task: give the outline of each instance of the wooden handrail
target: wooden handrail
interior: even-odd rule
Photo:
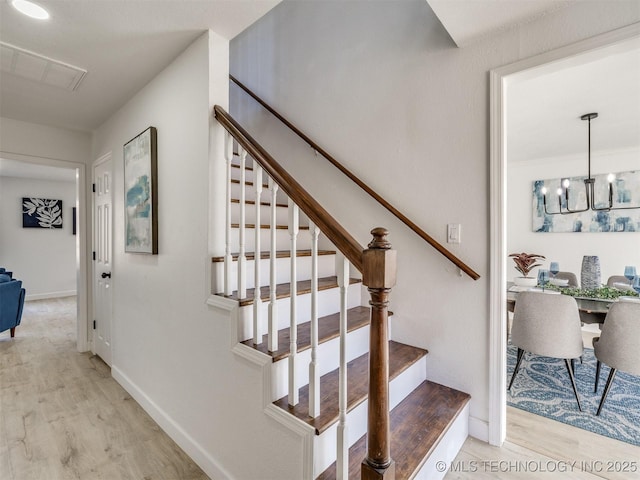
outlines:
[[[245,130],[219,105],[214,105],[214,116],[218,121],[267,173],[291,199],[345,256],[353,266],[361,272],[363,271],[362,253],[364,249],[301,185]]]
[[[326,159],[361,188],[402,222],[474,280],[480,279],[480,275],[472,269],[407,217],[340,163],[308,136],[285,118],[232,75],[228,78],[233,82],[289,128]]]

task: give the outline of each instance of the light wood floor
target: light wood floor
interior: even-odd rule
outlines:
[[[208,478],[180,448],[174,443],[111,376],[109,367],[96,356],[77,353],[75,346],[75,297],[61,299],[26,302],[21,325],[16,330],[16,337],[11,339],[8,331],[0,333],[0,480],[70,479],[197,480]]]
[[[16,331],[16,338],[10,340],[8,331],[0,333],[0,480],[72,479],[199,480],[208,478],[112,378],[108,367],[95,355],[77,353],[75,349],[75,298],[27,302],[22,324]],[[507,440],[500,449],[469,437],[445,479],[598,479],[640,479],[640,448],[509,407]],[[619,470],[630,467],[635,462],[635,472]]]
[[[506,440],[502,447],[494,447],[469,437],[464,444],[445,479],[449,480],[458,479],[578,479],[593,480],[601,478],[627,480],[640,478],[640,447],[635,446],[586,431],[508,406],[507,411],[508,424]]]

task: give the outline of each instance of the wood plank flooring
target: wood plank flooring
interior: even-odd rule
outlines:
[[[7,480],[103,479],[108,480],[132,479],[203,480],[208,478],[111,377],[108,367],[97,357],[75,351],[75,299],[27,301],[22,324],[16,330],[16,336],[12,341],[8,331],[0,333],[0,479]],[[577,462],[572,471],[517,473],[513,471],[491,471],[497,464],[492,462],[485,471],[480,467],[476,472],[448,471],[446,480],[513,479],[640,479],[640,472],[607,471],[607,462],[639,462],[640,448],[509,407],[507,440],[500,449],[469,437],[455,460],[461,468],[471,462],[514,461],[554,461]]]
[[[148,480],[204,480],[208,478],[194,462],[176,445],[111,376],[109,367],[96,356],[86,353],[77,353],[75,345],[75,297],[26,302],[22,322],[16,330],[16,338],[10,339],[8,331],[0,333],[0,479],[5,480],[56,480],[61,479]]]
[[[512,479],[570,479],[593,480],[599,479],[622,480],[640,479],[640,448],[623,442],[580,429],[511,407],[507,407],[507,438],[502,447],[495,447],[470,437],[466,441],[453,463],[454,467],[445,475],[445,480]],[[522,471],[524,464],[532,469],[545,467],[546,471]],[[631,471],[633,463],[635,461],[635,471]],[[623,471],[626,461],[628,469]]]

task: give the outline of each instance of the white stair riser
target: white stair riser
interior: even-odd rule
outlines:
[[[231,183],[231,198],[236,199],[240,199],[241,189],[241,183]],[[255,194],[254,185],[245,185],[245,200],[255,200]],[[277,203],[286,205],[288,200],[287,195],[283,191],[279,189],[276,197]],[[270,202],[271,196],[271,191],[264,187],[261,193],[261,201]],[[246,181],[252,181],[247,179]],[[265,184],[267,182],[262,182]],[[251,205],[246,205],[249,207]]]
[[[288,209],[283,207],[276,207],[276,220],[278,225],[288,225]],[[267,205],[260,205],[260,224],[270,224],[271,214],[271,207]],[[245,204],[246,223],[255,223],[255,204]],[[231,203],[231,213],[232,223],[239,223],[240,213],[240,203]]]
[[[461,449],[468,436],[469,414],[469,404],[467,404],[454,421],[450,425],[438,444],[419,471],[413,478],[416,480],[440,480],[444,478],[448,470],[451,463],[455,458]],[[444,470],[440,462],[445,462],[448,467]]]
[[[318,274],[319,278],[332,276],[335,275],[335,255],[323,255],[318,257]],[[290,283],[290,266],[291,258],[278,258],[276,261],[276,284]],[[224,262],[214,262],[212,269],[212,289],[213,293],[221,293],[224,288]],[[299,280],[311,278],[311,256],[304,256],[302,257],[297,257],[297,276]],[[261,277],[260,286],[270,286],[270,259],[260,259],[260,271]],[[248,260],[246,272],[247,278],[247,288],[253,288],[255,283],[255,260]],[[237,270],[238,262],[234,260],[231,270],[231,283],[233,286],[233,290],[237,290]]]
[[[318,291],[318,318],[335,313],[339,309],[339,288]],[[238,308],[238,340],[242,341],[253,338],[253,304]],[[310,320],[311,312],[311,294],[297,295],[296,309],[297,313],[297,323],[303,323]],[[289,327],[290,319],[290,297],[278,299],[277,304],[278,330]],[[349,285],[347,292],[347,308],[352,308],[361,305],[361,283]],[[261,305],[262,334],[267,334],[269,301],[263,301]]]
[[[290,236],[287,230],[276,230],[276,250],[290,250]],[[311,245],[311,238],[307,230],[300,230],[297,240],[297,249],[310,249]],[[255,251],[255,230],[252,228],[245,228],[245,252]],[[265,251],[270,250],[270,229],[264,228],[260,230],[260,250]],[[239,252],[239,228],[231,228],[231,243],[230,247],[232,252]]]
[[[426,379],[426,357],[424,357],[408,368],[389,383],[389,396],[390,408],[391,410]],[[315,437],[314,448],[314,479],[335,461],[337,448],[337,422],[320,435]],[[350,447],[367,431],[367,413],[368,401],[365,401],[347,414],[348,437],[348,443]]]
[[[339,364],[339,337],[323,343],[318,346],[318,364],[321,376],[338,368]],[[369,346],[369,325],[351,332],[347,333],[347,362],[352,360],[368,352]],[[288,357],[273,363],[272,369],[272,401],[282,398],[288,394]],[[309,383],[309,366],[311,358],[311,348],[297,354],[296,359],[297,364],[296,381],[296,385],[300,388]]]

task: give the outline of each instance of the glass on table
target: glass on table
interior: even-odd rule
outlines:
[[[540,269],[538,273],[538,284],[542,286],[544,292],[545,285],[548,283],[549,279],[549,271],[544,269]]]
[[[636,267],[634,266],[625,266],[624,273],[624,275],[630,283],[633,281],[636,276]]]
[[[557,262],[552,262],[551,261],[549,270],[552,275],[553,273],[553,277],[558,274],[560,270],[559,267],[559,263]]]
[[[634,277],[633,283],[632,285],[634,290],[640,295],[640,275],[638,275]]]

